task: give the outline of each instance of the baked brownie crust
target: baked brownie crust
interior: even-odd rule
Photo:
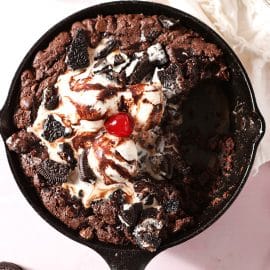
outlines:
[[[10,150],[18,153],[21,163],[22,169],[39,195],[45,207],[55,216],[69,227],[77,231],[80,236],[88,240],[97,239],[104,242],[123,245],[131,243],[149,251],[155,251],[164,240],[172,234],[190,229],[198,224],[203,211],[207,208],[217,208],[230,194],[224,190],[224,179],[229,176],[233,167],[234,150],[235,146],[233,138],[230,134],[215,134],[207,139],[206,149],[216,157],[212,167],[207,166],[202,170],[187,162],[183,148],[181,125],[183,121],[182,105],[189,97],[189,93],[202,82],[228,81],[229,72],[223,58],[223,53],[216,45],[208,42],[200,35],[192,30],[184,27],[179,21],[163,16],[146,16],[142,14],[120,14],[112,16],[100,16],[73,23],[69,31],[60,33],[42,50],[36,54],[31,67],[22,73],[19,100],[13,119],[18,130],[6,142]],[[127,139],[113,139],[103,131],[101,136],[96,133],[82,132],[80,137],[73,137],[75,131],[66,127],[72,127],[70,120],[57,118],[51,114],[44,122],[43,133],[39,134],[32,128],[41,114],[39,109],[44,105],[47,111],[53,111],[63,103],[60,93],[59,78],[73,72],[80,74],[85,73],[90,65],[95,74],[103,74],[112,84],[104,87],[101,82],[94,85],[102,93],[98,98],[100,102],[104,102],[124,91],[132,96],[132,102],[142,105],[147,99],[142,97],[148,91],[158,99],[158,103],[153,105],[149,119],[143,123],[137,119],[139,112],[133,114],[135,132]],[[76,196],[70,191],[66,169],[71,171],[78,167],[80,180],[90,187],[99,181],[100,176],[97,169],[88,165],[86,151],[78,154],[80,149],[103,149],[104,155],[110,153],[110,149],[104,149],[104,145],[128,143],[129,149],[133,149],[133,141],[148,151],[155,151],[147,160],[127,160],[115,153],[115,157],[122,164],[128,164],[128,170],[114,164],[109,165],[131,184],[137,201],[130,202],[135,198],[122,188],[115,188],[105,197],[85,201],[85,190],[80,190]],[[75,105],[81,120],[88,121],[98,121],[110,117],[109,109],[104,115],[91,110],[89,106]],[[92,86],[89,77],[69,82],[72,92],[91,91]],[[51,150],[45,141],[52,143],[63,138],[61,154],[57,153],[62,161],[51,160]],[[121,97],[118,101],[118,112],[131,114],[131,102]],[[119,52],[113,63],[106,66],[107,56],[115,51]],[[106,178],[104,182],[107,186],[117,184],[116,180]],[[153,86],[150,90],[145,90],[141,84]],[[155,86],[154,77],[158,77],[159,87]],[[89,56],[92,52],[96,53],[94,58]],[[138,165],[136,172],[132,169]],[[95,158],[95,151],[91,157]],[[116,68],[122,65],[122,69]]]

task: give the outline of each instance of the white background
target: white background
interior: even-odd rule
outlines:
[[[270,269],[270,198],[269,194],[270,186],[269,178],[270,174],[270,164],[266,164],[260,170],[257,176],[249,179],[245,187],[239,197],[228,211],[210,228],[188,242],[165,251],[155,257],[148,266],[146,270],[159,270],[163,269],[178,270],[266,270]],[[13,178],[7,163],[4,151],[3,143],[1,140],[0,148],[0,261],[12,261],[29,270],[48,270],[61,269],[66,270],[109,269],[101,257],[94,251],[67,238],[59,233],[39,217],[29,205],[20,192]],[[0,108],[4,102],[12,77],[24,55],[38,38],[50,27],[65,17],[84,7],[92,5],[95,1],[69,0],[47,1],[28,0],[22,1],[0,1]]]

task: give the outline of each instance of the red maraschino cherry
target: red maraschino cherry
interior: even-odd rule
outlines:
[[[119,113],[114,115],[108,118],[105,123],[105,127],[108,132],[109,133],[118,137],[128,137],[132,133],[134,125],[132,117],[129,114],[122,112]]]

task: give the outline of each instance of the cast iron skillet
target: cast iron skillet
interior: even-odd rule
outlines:
[[[143,269],[152,258],[160,252],[168,248],[181,243],[193,237],[203,231],[217,220],[229,207],[238,195],[247,179],[253,163],[257,146],[265,131],[265,125],[264,120],[258,109],[250,82],[244,69],[238,58],[222,38],[206,25],[197,19],[179,10],[163,5],[151,2],[131,1],[119,1],[102,4],[87,8],[72,15],[57,24],[42,36],[26,55],[19,67],[13,79],[6,102],[0,114],[0,131],[4,141],[16,130],[12,123],[12,116],[18,100],[18,91],[20,83],[20,75],[24,69],[30,66],[31,62],[37,51],[46,47],[49,42],[58,32],[69,29],[73,22],[91,17],[96,17],[99,13],[104,15],[122,13],[143,13],[147,15],[162,14],[169,17],[173,17],[181,20],[184,25],[195,30],[204,36],[207,40],[216,44],[224,51],[227,64],[231,70],[232,76],[227,88],[227,92],[230,105],[231,125],[231,129],[235,135],[236,145],[236,151],[234,171],[228,181],[236,183],[231,196],[227,198],[218,210],[214,212],[206,211],[202,216],[201,222],[191,230],[176,235],[161,245],[158,251],[154,253],[149,253],[133,247],[127,246],[128,247],[115,246],[98,242],[89,242],[79,237],[77,233],[67,227],[61,222],[50,214],[41,203],[34,189],[28,185],[24,175],[20,167],[18,159],[15,153],[10,152],[6,149],[8,161],[17,184],[28,201],[38,214],[56,229],[70,238],[78,242],[88,246],[96,251],[105,259],[112,269],[123,269],[134,270]]]

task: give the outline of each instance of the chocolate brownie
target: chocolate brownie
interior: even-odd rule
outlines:
[[[226,123],[228,117],[219,109],[217,123],[207,124],[201,129],[192,121],[194,115],[204,115],[200,108],[189,103],[195,93],[206,97],[212,86],[229,80],[229,71],[224,61],[222,51],[214,44],[208,42],[199,34],[183,26],[178,20],[161,16],[146,16],[142,14],[121,14],[111,16],[99,16],[74,23],[68,31],[59,33],[45,48],[37,53],[30,67],[21,74],[21,84],[19,100],[13,119],[18,131],[11,135],[6,142],[10,150],[18,154],[24,172],[46,208],[56,217],[87,240],[97,239],[104,242],[122,245],[132,244],[151,252],[156,251],[163,241],[174,234],[188,231],[200,223],[200,218],[205,209],[218,207],[229,195],[226,179],[230,176],[233,166],[235,143]],[[200,153],[208,157],[200,159]]]

